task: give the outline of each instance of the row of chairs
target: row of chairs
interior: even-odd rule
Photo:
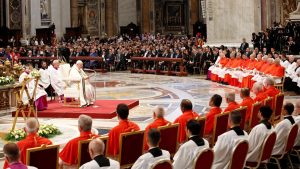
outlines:
[[[117,158],[122,168],[130,167],[137,159],[137,158],[143,154],[144,140],[144,131],[135,131],[121,134],[119,145],[120,148],[120,152]],[[54,146],[40,147],[27,150],[27,165],[35,166],[39,168],[41,164],[44,168],[49,166],[49,169],[54,169],[53,165],[58,165],[58,156],[59,146],[54,144]],[[166,126],[158,127],[161,133],[161,137],[160,148],[161,148],[170,152],[171,156],[174,156],[178,148],[178,141],[179,124],[172,124]],[[228,126],[229,112],[225,112],[216,116],[214,126],[212,137],[211,145],[213,146],[217,140],[218,136],[224,133],[228,130]],[[91,140],[87,140],[79,142],[78,163],[78,167],[91,160],[87,150],[88,150],[88,145]],[[259,109],[262,104],[258,102],[253,105],[251,116],[249,124],[248,131],[260,122],[257,116]],[[278,119],[274,117],[281,116],[281,111],[283,103],[283,94],[278,94],[275,99],[275,114],[272,119]],[[242,121],[241,126],[244,130],[246,125],[245,126],[246,107],[242,107],[234,111],[239,111],[242,116]],[[206,117],[198,118],[197,119],[202,126],[200,134],[200,138],[204,136],[205,125]],[[108,137],[101,137],[107,148]],[[273,98],[268,98],[264,104],[274,106],[269,101]],[[45,161],[45,155],[50,158]],[[136,144],[131,144],[134,142]],[[278,111],[277,113],[276,108]],[[50,165],[43,165],[48,164]]]
[[[274,111],[274,112],[271,119],[273,125],[279,122],[281,116],[284,98],[284,96],[281,92],[280,94],[276,95],[275,99],[269,97],[263,102],[265,103],[258,102],[254,103],[252,107],[249,123],[246,124],[246,117],[247,107],[242,107],[238,109],[234,110],[240,112],[242,118],[241,125],[240,123],[241,128],[248,132],[259,123],[260,119],[258,117],[259,110],[262,105],[267,105],[271,107]],[[212,140],[211,142],[213,146],[217,140],[218,136],[219,136],[224,133],[228,130],[228,122],[229,116],[231,112],[225,112],[215,116],[214,127],[212,136]]]

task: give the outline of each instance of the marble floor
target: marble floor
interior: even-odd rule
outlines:
[[[106,74],[99,73],[91,79],[92,84],[96,87],[97,99],[137,99],[140,101],[140,105],[131,110],[129,119],[139,124],[142,129],[152,121],[153,108],[158,104],[166,108],[166,119],[172,121],[181,114],[179,106],[182,99],[190,99],[193,103],[195,111],[202,115],[208,111],[208,104],[210,97],[214,94],[219,94],[224,97],[226,92],[232,91],[236,93],[236,100],[240,103],[239,89],[231,86],[226,86],[206,80],[204,76],[196,76],[180,77],[145,74],[133,74],[126,72],[115,72],[111,73],[104,73]],[[112,119],[94,119],[93,127],[97,129],[101,129],[99,133],[106,132],[118,123],[118,119],[116,117]],[[51,123],[57,125],[61,125],[77,128],[77,119],[40,118],[40,123]],[[9,113],[0,114],[0,131],[4,129],[1,126],[8,126],[4,124],[11,124],[12,119]],[[294,102],[300,98],[300,96],[286,96],[284,100]],[[227,106],[223,98],[222,108]],[[18,122],[22,125],[23,119],[19,118]]]

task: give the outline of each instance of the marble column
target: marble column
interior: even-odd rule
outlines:
[[[137,15],[136,0],[118,0],[118,20],[119,26],[126,26],[131,23],[137,24]]]
[[[239,46],[243,38],[246,38],[247,41],[250,42],[252,33],[255,32],[261,31],[261,27],[260,0],[230,0],[226,1],[222,0],[207,0],[206,8],[207,10],[207,30],[208,38],[207,36],[208,44],[215,45],[220,45],[222,44],[230,46]]]
[[[190,17],[189,22],[188,28],[189,26],[189,34],[193,34],[193,24],[199,20],[199,8],[200,10],[199,4],[199,0],[189,0],[189,13]]]
[[[71,0],[70,4],[71,2],[71,27],[76,27],[80,26],[78,24],[78,0]]]
[[[117,14],[118,13],[117,8],[118,8],[117,4],[117,0],[106,0],[105,3],[105,14],[106,26],[106,30],[107,36],[112,36],[117,34],[118,27],[118,23]]]
[[[147,33],[151,32],[151,22],[150,17],[151,17],[150,13],[151,9],[150,10],[151,6],[151,0],[140,0],[142,1],[141,6],[141,10],[142,14],[141,23],[142,26],[141,27],[142,33],[146,33],[147,31]]]

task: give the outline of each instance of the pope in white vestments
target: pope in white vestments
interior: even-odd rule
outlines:
[[[94,87],[90,84],[89,80],[89,76],[87,76],[83,70],[83,62],[79,60],[72,66],[72,67],[70,71],[69,78],[78,81],[80,81],[79,85],[80,99],[80,106],[85,106],[89,105],[94,104],[95,98],[95,91]],[[70,81],[70,85],[74,87],[76,87],[78,84],[79,83],[75,82]]]

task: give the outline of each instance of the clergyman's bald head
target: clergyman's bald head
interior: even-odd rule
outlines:
[[[104,155],[105,145],[103,141],[99,138],[95,138],[97,139],[93,139],[89,144],[89,151],[91,158],[93,158],[98,155]]]

